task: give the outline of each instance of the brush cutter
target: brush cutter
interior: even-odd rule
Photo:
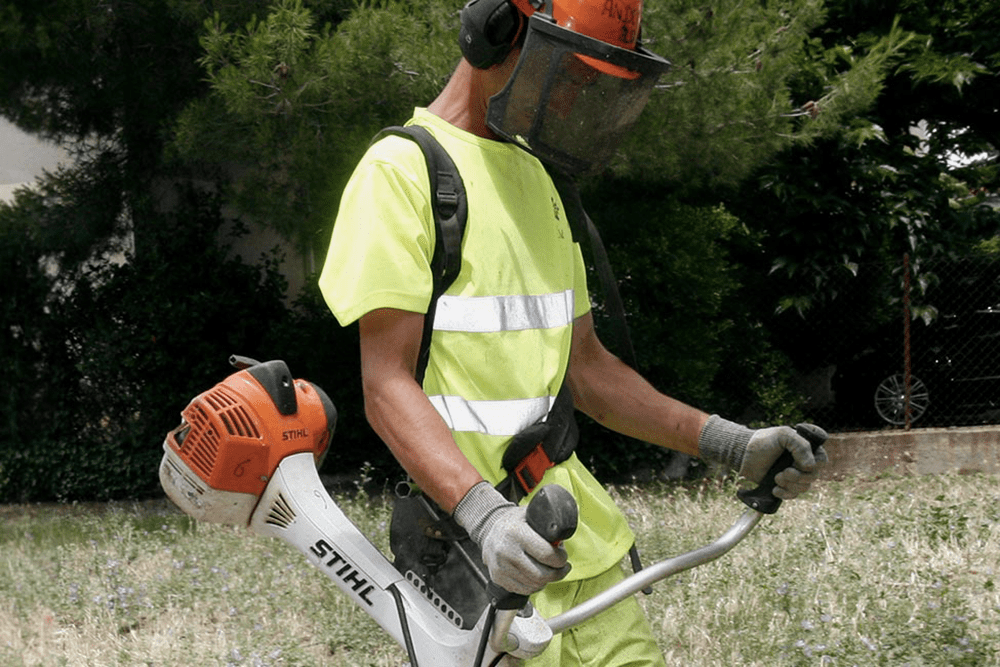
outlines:
[[[193,399],[183,411],[181,424],[166,436],[159,474],[165,493],[186,513],[199,521],[247,526],[255,534],[280,538],[291,544],[406,650],[411,667],[490,667],[514,664],[543,652],[554,634],[575,626],[659,580],[718,558],[742,540],[766,514],[776,511],[781,501],[771,495],[774,474],[793,464],[787,451],[757,488],[737,494],[749,507],[725,533],[711,544],[645,568],[597,596],[554,618],[545,619],[523,598],[489,586],[490,605],[470,629],[460,616],[413,572],[401,573],[352,523],[328,493],[316,471],[327,453],[337,417],[334,405],[322,389],[305,380],[293,379],[285,362],[277,360],[260,363],[235,355],[229,361],[240,370]],[[573,534],[577,518],[575,502],[566,490],[551,484],[539,490],[528,505],[528,521],[536,531],[554,543]],[[823,437],[801,425],[797,430],[818,448]]]

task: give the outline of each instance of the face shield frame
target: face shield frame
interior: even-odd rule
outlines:
[[[660,76],[672,66],[669,61],[639,46],[632,50],[619,47],[560,26],[548,15],[537,12],[528,19],[527,33],[518,62],[504,88],[490,99],[487,115],[487,125],[502,138],[517,144],[543,161],[570,175],[576,175],[597,169],[610,161],[622,138],[637,120]]]

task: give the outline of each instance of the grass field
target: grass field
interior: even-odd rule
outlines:
[[[1000,666],[1000,478],[993,476],[936,476],[823,483],[804,499],[787,503],[724,558],[660,583],[643,601],[670,666],[941,665]],[[300,555],[280,541],[255,537],[238,528],[193,523],[165,501],[87,506],[0,506],[0,662],[1,666],[47,665],[210,665],[397,666],[406,656]],[[720,535],[743,510],[727,484],[612,489],[636,530],[645,560],[652,562],[707,543]],[[337,497],[346,513],[382,548],[387,549],[389,510],[386,499],[362,494]]]

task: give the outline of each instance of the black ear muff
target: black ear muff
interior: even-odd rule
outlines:
[[[521,14],[509,0],[470,0],[461,11],[461,25],[459,35],[459,44],[465,58],[477,69],[486,69],[502,61],[510,51],[519,29],[521,20]]]

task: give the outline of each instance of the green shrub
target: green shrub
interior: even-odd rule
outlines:
[[[230,371],[226,364],[229,354],[260,355],[269,322],[285,319],[284,286],[273,262],[255,268],[226,257],[214,238],[222,220],[213,199],[191,192],[175,212],[149,224],[155,243],[125,263],[96,262],[63,272],[47,284],[29,269],[41,259],[29,255],[12,280],[21,297],[15,312],[4,308],[5,377],[3,449],[0,453],[0,501],[99,499],[148,496],[159,493],[157,471],[163,437],[178,422],[178,413],[195,394],[213,385]],[[4,225],[6,241],[17,227]]]
[[[659,390],[697,407],[738,421],[750,413],[765,420],[783,420],[795,413],[794,400],[786,386],[788,374],[777,367],[769,344],[742,304],[736,272],[726,253],[727,241],[745,234],[738,220],[722,206],[694,206],[672,199],[649,196],[654,186],[605,181],[586,193],[588,210],[603,236],[624,302],[640,372]],[[639,471],[658,471],[671,464],[675,454],[608,432],[586,418],[581,423],[581,457],[604,479],[620,481]],[[600,281],[594,272],[588,277],[598,332],[606,346],[621,357],[625,355],[614,335],[615,327],[602,303]],[[678,465],[673,472],[698,473],[702,468]]]

